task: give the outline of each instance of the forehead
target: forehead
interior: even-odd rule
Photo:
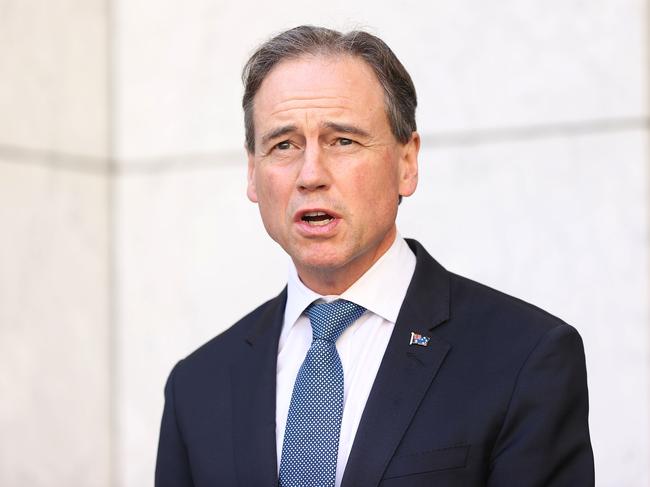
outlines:
[[[329,116],[338,114],[362,118],[373,117],[380,113],[385,119],[384,98],[383,89],[371,67],[364,60],[348,55],[340,57],[328,56],[307,56],[282,62],[275,66],[263,81],[254,99],[254,116],[256,128],[275,119],[291,118],[300,115],[315,115],[326,112]]]

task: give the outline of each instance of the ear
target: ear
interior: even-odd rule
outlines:
[[[258,202],[258,198],[255,183],[255,160],[254,153],[247,151],[248,161],[248,165],[247,178],[248,182],[247,187],[247,195],[250,201],[256,203]]]
[[[417,132],[413,132],[409,141],[400,148],[401,152],[399,164],[399,195],[407,197],[412,195],[416,189],[418,181],[418,155],[420,147],[420,137]]]

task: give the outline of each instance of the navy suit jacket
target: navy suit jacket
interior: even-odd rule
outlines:
[[[444,270],[416,241],[408,241],[417,258],[416,269],[366,405],[344,473],[342,487],[481,487],[589,487],[594,485],[593,457],[588,428],[588,397],[583,345],[575,329],[536,307]],[[214,487],[218,486],[277,487],[275,419],[277,349],[286,299],[286,288],[279,296],[267,302],[177,364],[167,381],[156,471],[156,487]],[[432,337],[427,347],[408,344],[411,331]]]

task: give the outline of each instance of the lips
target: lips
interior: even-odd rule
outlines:
[[[298,211],[295,215],[294,220],[297,225],[298,230],[304,237],[326,237],[334,235],[336,228],[341,221],[341,216],[325,208],[311,208]]]

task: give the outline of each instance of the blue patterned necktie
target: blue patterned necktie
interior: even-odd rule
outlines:
[[[313,337],[311,346],[299,370],[294,387],[289,409],[283,444],[278,484],[282,487],[333,487],[335,483],[340,429],[343,410],[344,386],[343,370],[335,343],[344,330],[364,313],[365,308],[345,300],[340,299],[329,303],[311,304],[305,311],[311,322]]]

